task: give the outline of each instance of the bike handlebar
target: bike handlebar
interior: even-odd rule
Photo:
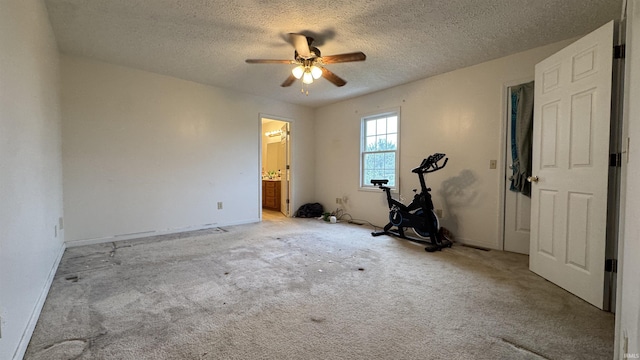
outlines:
[[[427,158],[422,161],[419,167],[412,169],[412,173],[430,173],[441,169],[445,167],[448,161],[445,154],[441,153],[436,153],[431,155]],[[442,160],[444,158],[445,158],[443,163],[440,165],[437,163]]]

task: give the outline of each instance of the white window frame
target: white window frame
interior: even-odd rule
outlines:
[[[366,122],[375,119],[386,118],[392,116],[397,116],[396,132],[397,136],[395,153],[395,184],[390,187],[392,192],[397,192],[399,188],[400,184],[399,170],[400,166],[400,108],[391,109],[364,116],[361,119],[360,144],[360,166],[359,168],[360,172],[359,189],[365,191],[379,191],[379,188],[369,183],[367,184],[364,183],[365,176],[364,161],[365,154],[374,153],[379,151],[366,151]]]

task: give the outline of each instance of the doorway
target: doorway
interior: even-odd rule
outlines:
[[[273,219],[279,217],[287,217],[291,216],[290,202],[291,174],[291,122],[285,119],[271,116],[261,116],[261,154],[260,158],[261,190],[260,204],[261,212],[261,219]]]

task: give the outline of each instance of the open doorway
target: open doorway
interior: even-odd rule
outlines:
[[[260,166],[261,176],[261,200],[260,198],[262,213],[261,219],[272,219],[280,217],[287,217],[291,216],[290,202],[291,174],[291,153],[290,149],[291,139],[291,122],[284,119],[268,116],[261,116],[261,137],[262,141]]]

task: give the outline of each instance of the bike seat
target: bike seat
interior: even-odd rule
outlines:
[[[389,180],[387,179],[375,179],[377,180],[372,179],[371,182],[374,186],[381,186],[388,183]]]

